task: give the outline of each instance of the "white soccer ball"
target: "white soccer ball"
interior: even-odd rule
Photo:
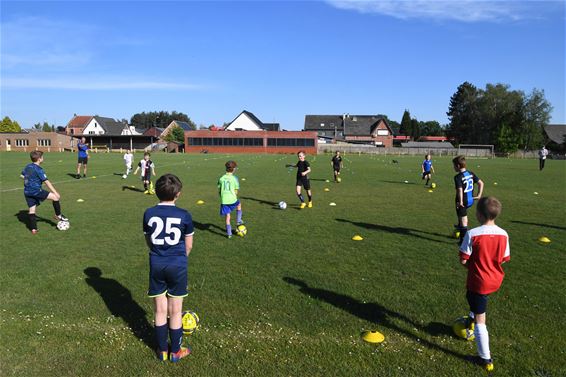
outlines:
[[[285,201],[281,201],[280,203],[279,201],[279,208],[283,210],[287,208],[287,203]]]
[[[127,177],[127,175],[125,174],[121,177],[124,179],[128,178]]]
[[[57,224],[57,229],[61,231],[64,231],[69,229],[70,227],[70,223],[67,221],[59,221]]]

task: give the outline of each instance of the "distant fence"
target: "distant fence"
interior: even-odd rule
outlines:
[[[458,155],[458,148],[417,148],[397,147],[387,148],[368,145],[334,144],[318,144],[318,153],[333,153],[337,151],[348,154],[372,154],[398,156],[403,155],[408,155],[410,156],[430,154],[433,156],[454,156]],[[491,158],[491,151],[487,149],[475,149],[460,149],[460,153],[468,157]],[[538,151],[519,151],[509,154],[502,154],[496,153],[496,157],[519,158],[538,158]]]

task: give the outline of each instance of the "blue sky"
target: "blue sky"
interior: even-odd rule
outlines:
[[[26,128],[43,121],[63,126],[76,114],[128,119],[137,112],[166,110],[186,113],[199,125],[228,123],[244,109],[252,112],[264,122],[279,122],[284,129],[302,129],[305,114],[385,114],[398,122],[406,108],[419,120],[437,120],[444,124],[450,97],[461,83],[468,81],[482,89],[486,83],[505,83],[518,90],[542,89],[553,106],[552,123],[565,123],[565,1],[388,1],[257,1],[241,2],[67,1],[61,2],[1,1],[1,116],[10,116]]]

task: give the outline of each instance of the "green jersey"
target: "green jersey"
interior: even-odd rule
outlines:
[[[236,190],[239,190],[239,182],[236,176],[231,173],[227,173],[221,177],[218,182],[218,186],[220,194],[221,200],[221,204],[233,204],[238,201]]]

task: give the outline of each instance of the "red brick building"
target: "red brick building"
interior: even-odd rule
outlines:
[[[305,131],[314,131],[322,139],[337,141],[343,141],[358,144],[370,144],[378,146],[389,147],[393,146],[393,132],[385,118],[378,115],[355,115],[346,114],[342,115],[305,115]]]
[[[74,115],[72,119],[69,122],[66,127],[66,133],[69,135],[82,135],[84,130],[92,120],[93,116],[80,116]]]
[[[13,151],[30,152],[34,150],[40,150],[46,152],[61,152],[65,150],[71,150],[73,146],[73,137],[64,134],[53,132],[18,132],[16,133],[0,133],[0,151]]]
[[[307,154],[317,154],[317,133],[306,131],[222,131],[196,130],[185,132],[185,153],[271,153],[294,154],[303,149]]]

